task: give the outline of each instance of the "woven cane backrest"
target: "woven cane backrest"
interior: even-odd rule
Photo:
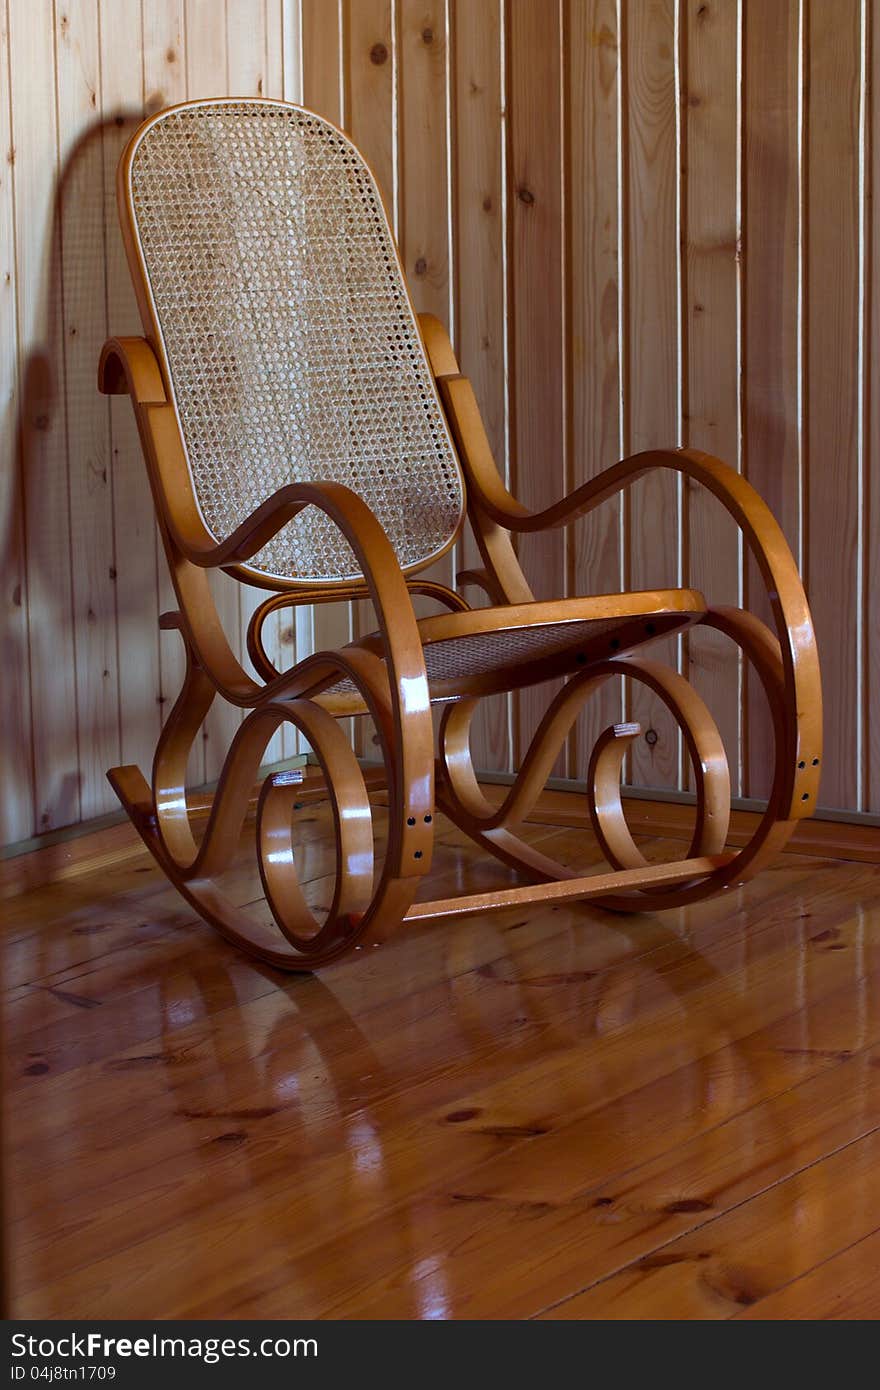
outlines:
[[[221,541],[281,485],[298,481],[337,481],[355,490],[377,514],[404,568],[424,564],[449,545],[462,519],[463,483],[374,178],[355,146],[331,124],[301,108],[275,102],[242,100],[193,103],[159,114],[135,136],[124,180],[127,210],[156,336],[180,421],[192,485],[205,525]],[[358,564],[334,523],[309,506],[247,563],[262,575],[309,582],[357,578]]]

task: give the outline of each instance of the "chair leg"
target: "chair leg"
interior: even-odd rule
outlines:
[[[306,972],[334,962],[350,951],[381,942],[406,920],[420,921],[503,905],[505,894],[414,905],[421,879],[430,867],[434,812],[430,717],[426,700],[408,713],[380,658],[359,648],[320,654],[303,661],[244,719],[230,747],[202,834],[197,837],[185,794],[188,756],[217,690],[188,645],[185,682],[157,745],[151,787],[136,766],[113,769],[109,776],[121,802],[162,870],[194,909],[230,941],[273,967]],[[477,701],[469,698],[446,707],[441,724],[436,803],[484,849],[527,876],[535,901],[548,894],[589,898],[599,906],[626,912],[682,907],[746,880],[781,850],[795,825],[782,817],[792,737],[779,644],[762,622],[737,610],[710,610],[705,621],[737,642],[760,676],[772,712],[776,739],[774,784],[768,808],[750,842],[737,853],[724,854],[730,811],[730,776],[720,735],[703,701],[679,674],[657,663],[629,657],[609,659],[573,677],[553,699],[501,808],[492,807],[480,790],[470,758],[469,732]],[[580,708],[601,683],[620,675],[645,683],[667,705],[682,730],[693,764],[697,800],[693,838],[681,865],[649,866],[629,833],[619,791],[623,756],[639,726],[615,725],[600,735],[589,764],[588,801],[594,834],[613,873],[591,879],[532,848],[517,831],[531,812]],[[332,903],[322,922],[313,913],[298,881],[292,827],[298,789],[284,773],[270,774],[263,783],[256,814],[256,857],[273,926],[233,904],[218,881],[237,849],[266,746],[284,721],[302,732],[321,763],[333,817],[336,863]],[[362,696],[379,732],[388,788],[388,839],[381,873],[375,874],[373,816],[361,769],[339,723],[311,695],[346,674]]]
[[[337,667],[358,686],[377,724],[386,758],[389,793],[389,833],[382,873],[375,875],[372,812],[361,769],[339,723],[317,703],[299,695],[327,665],[326,657],[311,658],[290,673],[290,698],[276,698],[259,705],[243,720],[227,755],[202,835],[197,840],[186,798],[186,766],[190,750],[215,695],[214,687],[188,648],[184,686],[159,739],[151,787],[137,767],[114,768],[108,776],[127,813],[162,870],[194,909],[235,945],[271,965],[287,970],[309,971],[331,963],[356,948],[379,943],[403,921],[429,865],[434,816],[427,813],[415,839],[403,808],[409,805],[406,737],[397,738],[393,697],[383,663],[368,653],[339,654]],[[267,926],[233,903],[217,881],[236,852],[266,746],[284,721],[302,732],[322,766],[333,817],[337,861],[332,902],[323,922],[314,916],[298,880],[292,826],[298,787],[283,773],[269,775],[263,783],[256,814],[256,855],[264,893],[275,923]]]
[[[526,874],[534,882],[562,881],[576,877],[576,872],[533,849],[516,832],[534,807],[562,745],[584,703],[609,677],[622,675],[648,685],[668,707],[682,731],[691,758],[696,791],[695,826],[685,859],[720,856],[726,840],[730,810],[730,778],[723,744],[707,707],[689,684],[676,672],[650,661],[628,657],[606,661],[571,679],[555,697],[532,741],[520,771],[500,808],[493,807],[481,793],[470,758],[469,733],[478,700],[464,700],[446,709],[441,725],[437,802],[464,832],[500,860]],[[794,830],[795,822],[780,816],[791,738],[779,644],[767,628],[750,614],[732,609],[710,610],[705,621],[734,640],[758,672],[773,716],[776,749],[773,786],[767,808],[752,838],[743,848],[690,882],[608,893],[592,901],[614,911],[634,912],[684,906],[748,880],[779,853]],[[604,731],[592,752],[587,777],[587,798],[594,835],[609,865],[628,874],[648,864],[630,835],[621,799],[620,779],[625,751],[639,731],[638,725],[617,725]]]

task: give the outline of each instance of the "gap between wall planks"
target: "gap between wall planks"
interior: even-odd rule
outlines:
[[[806,569],[824,662],[829,750],[820,798],[825,808],[880,811],[880,723],[870,697],[880,684],[880,636],[870,597],[880,591],[880,426],[875,346],[880,336],[878,211],[870,194],[880,174],[874,93],[880,75],[879,0],[856,0],[843,11],[812,0],[339,0],[226,0],[0,0],[0,371],[2,375],[4,680],[0,840],[10,842],[112,809],[103,770],[116,761],[147,762],[182,672],[178,639],[155,624],[172,602],[127,401],[96,397],[93,358],[103,333],[138,330],[118,233],[112,182],[118,150],[143,111],[197,94],[301,96],[349,128],[375,166],[397,228],[416,304],[445,318],[477,391],[499,461],[524,496],[546,500],[645,443],[692,442],[739,464],[771,504]],[[682,578],[717,600],[763,606],[759,577],[706,498],[648,480],[547,551],[523,556],[539,592],[608,590]],[[698,632],[679,655],[733,748],[742,705],[735,654]],[[644,786],[687,785],[677,734],[640,694],[632,710],[659,738],[641,742],[631,775]],[[485,769],[506,771],[525,744],[534,696],[487,709],[476,739]],[[609,688],[574,731],[563,771],[579,777],[596,731],[621,713],[621,692]],[[734,790],[760,797],[767,758],[768,723],[753,718]],[[237,716],[214,711],[193,780],[215,775]],[[256,596],[219,578],[231,637],[241,642]],[[317,644],[345,640],[371,617],[316,609]],[[270,637],[283,662],[293,658],[294,618],[281,614]],[[475,558],[465,535],[453,561],[460,568]],[[753,712],[761,697],[744,672],[744,699]]]

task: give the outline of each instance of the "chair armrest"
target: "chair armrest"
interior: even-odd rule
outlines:
[[[407,582],[393,548],[376,516],[359,496],[346,486],[333,482],[306,482],[284,485],[264,502],[220,544],[193,538],[169,515],[168,522],[172,537],[185,559],[201,570],[226,566],[248,559],[305,507],[313,504],[334,522],[348,541],[358,561],[377,614],[390,667],[410,681],[425,680],[422,648]],[[423,693],[427,709],[427,683]]]
[[[284,486],[262,504],[224,542],[216,542],[207,531],[190,488],[180,484],[188,478],[176,414],[166,394],[159,363],[149,342],[145,338],[121,337],[106,341],[98,366],[98,389],[105,394],[130,394],[139,418],[148,428],[148,452],[153,457],[161,480],[166,523],[179,550],[192,564],[209,569],[247,560],[272,538],[291,518],[314,500],[310,497],[297,495],[295,485]]]
[[[175,408],[167,396],[157,356],[146,338],[110,338],[102,351],[98,372],[98,387],[103,393],[131,395],[162,521],[173,547],[169,555],[182,608],[181,626],[216,687],[236,704],[253,705],[261,692],[228,647],[207,587],[204,571],[248,560],[304,508],[312,504],[327,514],[345,535],[358,560],[379,619],[392,685],[397,687],[397,708],[419,716],[423,711],[430,731],[430,709],[422,648],[410,594],[395,551],[376,517],[359,496],[339,483],[319,482],[288,484],[269,497],[224,540],[218,543],[206,528],[193,493]]]
[[[472,387],[467,378],[453,373],[438,377],[438,383],[468,483],[469,501],[480,523],[515,533],[537,532],[568,525],[612,497],[649,472],[658,469],[679,472],[712,491],[740,527],[759,566],[771,606],[782,659],[782,685],[778,693],[783,704],[785,776],[776,780],[781,813],[790,818],[809,813],[815,804],[822,739],[822,703],[818,655],[809,607],[797,567],[783,532],[766,503],[744,477],[713,456],[693,449],[650,450],[624,459],[575,489],[572,493],[540,511],[530,511],[508,492],[495,464]]]
[[[107,395],[130,394],[136,405],[166,402],[167,397],[160,367],[154,351],[149,342],[144,337],[119,337],[110,339],[103,346],[98,368],[98,390]]]

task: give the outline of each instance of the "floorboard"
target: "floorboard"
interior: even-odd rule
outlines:
[[[407,929],[392,943],[310,977],[290,978],[247,960],[214,935],[168,887],[131,833],[119,827],[80,839],[70,861],[56,845],[48,876],[33,864],[5,905],[3,936],[8,1111],[7,1156],[14,1315],[21,1317],[676,1318],[880,1317],[877,1214],[880,1185],[880,873],[874,864],[788,854],[754,883],[687,910],[623,917],[574,903]],[[441,821],[430,896],[516,882]],[[326,811],[308,806],[297,859],[315,903],[327,892]],[[596,862],[582,826],[532,824],[528,836],[566,862]],[[241,904],[259,898],[248,831],[227,886]],[[645,833],[639,840],[649,858],[679,857],[682,844]]]

